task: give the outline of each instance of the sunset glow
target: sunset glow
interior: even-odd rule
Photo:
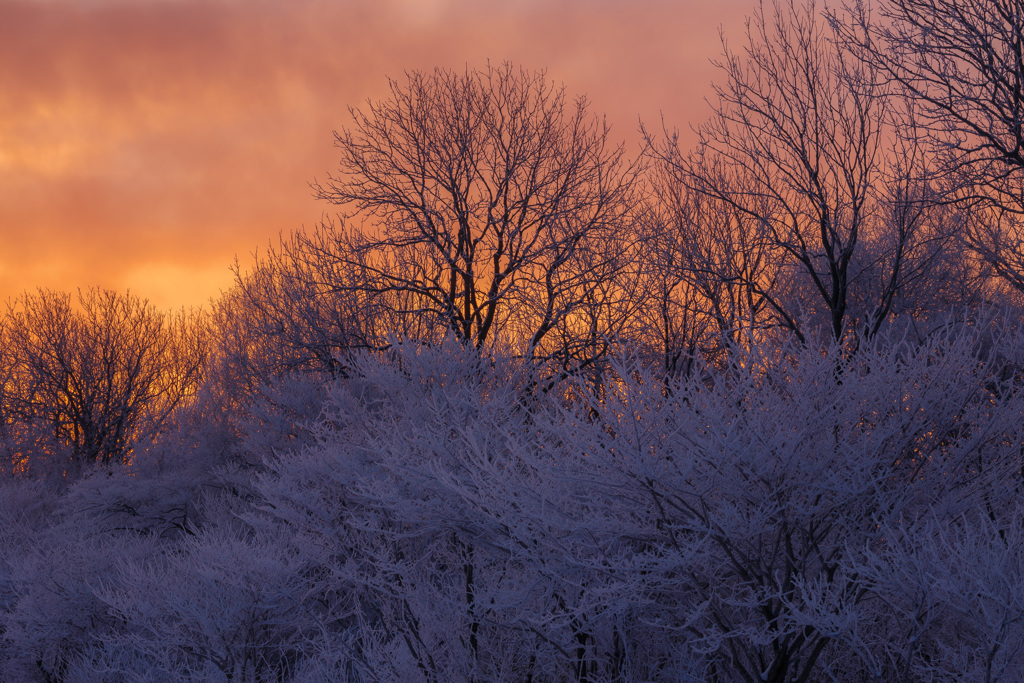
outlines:
[[[608,115],[617,136],[636,149],[638,120],[660,129],[661,121],[685,131],[705,117],[708,84],[716,75],[710,61],[720,53],[719,26],[737,43],[755,0],[587,0],[484,2],[465,0],[257,0],[24,0],[0,2],[0,199],[0,297],[4,300],[38,286],[65,290],[93,286],[130,290],[162,307],[203,305],[232,283],[229,267],[237,254],[244,265],[252,252],[280,234],[315,223],[329,207],[312,200],[309,184],[336,167],[331,131],[347,125],[347,108],[384,95],[387,78],[411,69],[461,68],[509,59],[528,68],[544,68],[571,93],[588,95],[595,113]]]

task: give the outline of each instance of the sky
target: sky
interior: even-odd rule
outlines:
[[[256,250],[292,230],[311,227],[334,208],[313,199],[309,184],[337,167],[332,133],[349,125],[348,108],[386,96],[388,76],[400,79],[408,70],[459,69],[506,61],[531,69],[543,69],[571,95],[586,95],[632,153],[639,148],[638,126],[679,128],[684,134],[708,115],[709,84],[719,77],[711,61],[721,55],[720,27],[733,47],[742,44],[744,17],[754,11],[756,0],[0,0],[0,303],[36,287],[67,290],[97,286],[135,293],[164,309],[206,305],[232,284],[235,257],[245,268]]]

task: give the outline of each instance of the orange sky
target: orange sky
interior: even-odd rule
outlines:
[[[709,81],[718,76],[708,61],[720,54],[719,25],[738,46],[745,17],[758,0],[269,0],[0,0],[0,302],[36,286],[64,289],[94,285],[132,291],[165,308],[205,304],[232,283],[229,266],[237,253],[245,264],[253,251],[282,232],[314,224],[330,207],[311,199],[308,183],[332,170],[337,160],[331,131],[347,125],[347,107],[385,94],[387,75],[400,76],[407,69],[458,68],[508,60],[530,68],[544,68],[572,94],[588,94],[595,113],[608,115],[615,135],[635,145],[638,119],[659,127],[661,111],[669,125],[684,129],[705,117]]]

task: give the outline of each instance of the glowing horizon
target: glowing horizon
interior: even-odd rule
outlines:
[[[204,304],[232,283],[230,268],[237,254],[243,263],[280,233],[311,226],[332,207],[313,201],[308,183],[334,169],[333,131],[348,125],[348,108],[385,95],[388,77],[439,66],[458,69],[507,60],[531,69],[543,69],[571,95],[587,95],[594,115],[607,115],[615,135],[636,150],[638,121],[685,130],[705,117],[709,82],[717,76],[710,60],[720,55],[719,25],[738,45],[745,17],[757,0],[645,0],[580,0],[499,2],[463,0],[296,0],[92,0],[0,0],[0,101],[0,298],[4,301],[36,286],[65,290],[95,286],[131,291],[164,309]]]

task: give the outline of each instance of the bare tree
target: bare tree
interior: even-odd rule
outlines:
[[[894,111],[887,93],[869,66],[853,58],[817,10],[814,1],[775,0],[769,12],[760,8],[748,22],[747,42],[741,54],[726,48],[720,67],[727,81],[716,89],[713,117],[698,129],[699,143],[694,152],[682,154],[672,133],[662,145],[651,143],[656,155],[688,189],[719,203],[764,241],[762,263],[778,269],[723,273],[725,281],[742,281],[770,313],[775,324],[793,330],[802,340],[801,316],[820,314],[834,338],[840,338],[858,322],[858,333],[873,335],[891,312],[893,299],[908,276],[920,276],[921,270],[905,269],[928,208],[908,193],[921,186],[920,170],[900,166],[899,159],[916,154],[891,135]],[[897,238],[872,260],[861,259],[866,233],[888,230]],[[885,284],[856,311],[854,292],[873,272]],[[888,210],[893,201],[908,209],[900,213]],[[890,198],[882,188],[897,188]],[[897,227],[889,223],[894,217],[903,221]]]
[[[855,22],[834,21],[846,40],[857,48],[860,58],[901,89],[918,107],[922,120],[922,138],[927,141],[943,174],[944,200],[957,202],[965,212],[964,234],[975,253],[1016,289],[1024,292],[1024,2],[1020,0],[877,0],[877,19],[868,1],[856,0],[850,3]]]
[[[9,339],[8,322],[5,318],[0,317],[0,473],[7,473],[18,468],[17,458],[12,451],[12,429],[14,428],[11,402],[14,388],[13,376],[14,370],[14,360]]]
[[[187,402],[197,389],[204,371],[207,338],[198,314],[165,315],[135,296],[97,289],[79,291],[77,307],[69,294],[45,290],[25,294],[13,303],[7,315],[7,343],[12,362],[7,405],[17,429],[25,433],[47,433],[47,449],[68,449],[72,468],[94,462],[122,461],[129,458],[137,440],[156,433],[176,408]]]
[[[319,243],[310,249],[310,240],[324,237],[320,232],[312,239],[299,231],[269,246],[263,254],[257,254],[254,266],[245,272],[235,263],[235,286],[215,305],[215,320],[220,333],[219,354],[239,372],[257,383],[297,369],[304,369],[335,374],[341,372],[341,355],[349,349],[371,346],[385,334],[381,328],[386,322],[387,311],[381,308],[372,309],[366,295],[358,291],[354,284],[362,281],[358,271],[348,267],[342,259],[316,259],[330,250],[331,244]]]
[[[365,291],[372,297],[390,297],[399,314],[424,318],[478,350],[491,342],[524,347],[530,356],[546,358],[577,354],[565,346],[562,332],[601,334],[611,330],[593,329],[596,315],[583,309],[607,304],[607,284],[623,266],[624,225],[628,219],[636,168],[625,161],[623,148],[610,143],[607,123],[592,116],[585,98],[568,101],[564,90],[550,83],[543,72],[528,72],[506,64],[458,73],[439,69],[430,73],[410,72],[403,83],[392,79],[390,98],[352,111],[352,126],[335,135],[341,158],[339,171],[315,186],[318,197],[341,206],[347,227],[320,226],[338,243],[333,255],[361,271],[358,283],[335,283],[336,289]]]
[[[725,202],[693,190],[681,181],[671,164],[661,163],[649,169],[648,178],[651,191],[651,207],[641,223],[643,233],[645,273],[650,282],[650,338],[660,340],[664,356],[664,368],[669,375],[685,374],[699,354],[709,360],[719,354],[724,345],[746,345],[762,335],[772,322],[763,292],[772,291],[781,272],[770,238],[763,224]]]

